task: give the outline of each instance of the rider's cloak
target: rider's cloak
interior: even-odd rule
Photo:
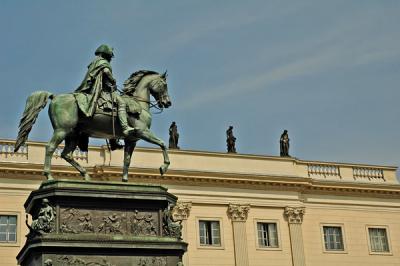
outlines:
[[[96,108],[96,104],[100,96],[104,86],[103,79],[103,71],[106,67],[112,72],[111,64],[105,59],[99,56],[95,56],[97,57],[88,65],[88,70],[81,84],[75,91],[74,95],[77,101],[79,107],[82,112],[85,116],[89,117],[93,116]]]

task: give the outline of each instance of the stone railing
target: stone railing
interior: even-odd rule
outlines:
[[[43,164],[44,160],[46,143],[34,142],[27,142],[25,145],[21,146],[17,152],[14,152],[15,145],[15,141],[9,140],[0,140],[0,162],[15,162],[26,163]],[[83,152],[77,149],[73,153],[73,158],[81,163],[86,166],[89,165],[89,159],[88,152]],[[56,150],[53,155],[53,165],[68,165],[70,164],[61,158],[61,153],[65,145],[60,145]],[[101,154],[101,149],[91,147],[91,157],[94,157],[96,159],[96,163],[99,163],[99,158],[102,158]]]
[[[384,173],[383,169],[376,168],[362,167],[353,167],[353,175],[354,179],[366,179],[370,180],[372,179],[385,181]]]
[[[235,155],[223,153],[195,151],[180,150],[169,152],[172,164],[170,169],[177,171],[187,171],[223,175],[240,174],[259,176],[283,176],[293,178],[309,178],[317,180],[348,182],[391,183],[399,184],[396,175],[396,167],[359,164],[313,161],[300,160],[296,158],[285,158],[274,156],[235,154]],[[15,140],[0,140],[0,163],[44,164],[46,142],[27,142],[18,152],[14,153]],[[75,160],[84,167],[106,166],[121,167],[124,154],[123,150],[118,150],[110,153],[106,146],[89,146],[89,152],[74,151],[73,155]],[[135,151],[135,159],[131,166],[146,169],[157,169],[162,161],[161,151],[158,149],[137,147]],[[60,145],[54,154],[52,164],[57,165],[70,166],[70,164],[60,157],[64,145]]]
[[[28,157],[28,145],[25,145],[21,146],[17,152],[14,152],[15,144],[15,142],[13,141],[5,140],[1,140],[0,143],[0,158],[4,158],[17,157],[27,159]]]
[[[327,178],[328,177],[336,177],[341,178],[340,169],[338,165],[322,164],[308,164],[307,166],[308,172],[308,176],[312,177],[315,176],[319,176]]]
[[[76,160],[83,160],[87,162],[88,160],[88,152],[83,152],[81,151],[77,148],[73,153],[73,158]],[[53,155],[54,158],[61,158],[61,155],[62,151],[64,148],[63,146],[59,146],[55,151]]]
[[[319,179],[341,180],[345,181],[370,182],[374,182],[379,183],[383,182],[398,183],[396,176],[395,167],[385,166],[360,165],[356,164],[336,163],[331,163],[308,161],[299,161],[297,165],[302,166],[299,171],[300,176],[301,175],[301,171],[305,171],[307,176],[312,178]]]

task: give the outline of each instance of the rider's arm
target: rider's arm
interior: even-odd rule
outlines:
[[[105,67],[103,71],[103,72],[107,77],[110,81],[112,81],[113,84],[116,84],[116,81],[113,76],[112,73],[109,68]]]

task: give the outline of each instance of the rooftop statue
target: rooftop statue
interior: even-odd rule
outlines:
[[[172,149],[180,149],[179,145],[178,147],[179,136],[178,129],[175,121],[174,120],[170,126],[169,131],[169,148]]]
[[[170,163],[165,143],[150,131],[152,116],[149,108],[156,105],[150,101],[150,95],[154,97],[158,108],[167,108],[172,105],[168,94],[167,75],[147,70],[141,70],[134,73],[125,81],[122,93],[118,93],[116,89],[116,82],[112,74],[112,69],[110,63],[114,55],[113,49],[107,45],[101,45],[95,52],[96,57],[90,64],[84,79],[78,89],[73,93],[55,95],[46,91],[36,91],[28,97],[23,115],[20,122],[18,135],[15,147],[15,152],[25,143],[40,111],[46,106],[49,98],[51,102],[49,108],[49,115],[54,131],[51,139],[46,146],[44,173],[48,180],[53,179],[51,172],[51,161],[53,154],[61,142],[65,140],[65,146],[60,156],[78,170],[85,180],[90,180],[90,177],[85,169],[74,160],[72,154],[78,146],[83,152],[88,150],[88,137],[114,139],[124,139],[124,156],[122,181],[128,181],[128,170],[136,143],[140,139],[159,146],[163,151],[164,162],[159,169],[162,176],[166,172]]]
[[[235,143],[236,141],[236,137],[234,137],[233,132],[233,126],[229,126],[228,130],[226,131],[227,141],[226,139],[227,145],[227,152],[230,153],[236,153]]]
[[[285,131],[281,134],[280,141],[280,156],[285,157],[290,157],[289,152],[289,142],[290,140],[288,135],[288,131],[287,130],[283,130]]]

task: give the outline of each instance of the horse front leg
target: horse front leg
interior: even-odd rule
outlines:
[[[123,171],[122,182],[128,182],[128,175],[129,167],[131,162],[132,154],[135,148],[136,144],[136,142],[125,140],[124,153],[124,158]]]
[[[138,131],[137,136],[138,137],[150,143],[157,145],[161,148],[163,153],[164,163],[159,169],[160,170],[160,174],[162,175],[166,173],[170,164],[169,156],[168,154],[167,147],[163,141],[152,133],[150,130],[146,129]]]

